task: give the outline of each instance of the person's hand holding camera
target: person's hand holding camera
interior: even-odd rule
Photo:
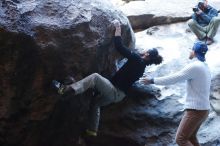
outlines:
[[[197,8],[193,8],[193,12],[198,15],[202,13],[203,11],[201,9]]]
[[[198,8],[198,11],[194,12],[198,15],[200,15],[203,11],[202,10]]]

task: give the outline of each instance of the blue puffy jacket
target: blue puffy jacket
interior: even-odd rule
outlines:
[[[195,12],[192,16],[192,19],[196,21],[197,21],[198,24],[202,26],[207,26],[210,22],[212,18],[218,16],[218,11],[212,7],[208,5],[205,9],[201,14],[196,14]]]

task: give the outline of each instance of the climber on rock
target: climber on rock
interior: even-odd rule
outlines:
[[[87,130],[86,129],[86,134],[90,136],[96,136],[97,134],[99,124],[100,112],[100,106],[104,106],[121,101],[126,95],[129,89],[133,84],[135,82],[141,77],[142,77],[145,70],[145,67],[154,64],[160,64],[163,59],[159,54],[157,49],[153,48],[148,50],[144,53],[140,55],[132,51],[124,46],[122,42],[121,33],[121,28],[119,20],[114,20],[113,23],[115,28],[115,32],[114,41],[116,50],[123,56],[128,59],[126,63],[115,73],[111,79],[107,79],[99,74],[98,73],[94,73],[77,82],[75,82],[69,85],[64,85],[54,80],[53,83],[57,88],[60,95],[70,92],[74,93],[75,95],[80,94],[90,88],[96,89],[99,93],[99,95],[94,97],[91,103],[91,107],[89,111],[90,116],[89,117],[89,126]]]

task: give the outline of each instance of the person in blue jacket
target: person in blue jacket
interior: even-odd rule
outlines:
[[[116,50],[123,56],[128,59],[126,63],[116,72],[110,80],[105,78],[98,73],[94,73],[77,82],[75,82],[69,85],[60,85],[60,83],[56,84],[58,89],[58,94],[63,94],[71,92],[75,95],[82,93],[90,88],[94,88],[99,92],[99,96],[94,96],[93,100],[91,104],[88,129],[86,131],[86,135],[93,136],[97,135],[98,128],[100,115],[100,106],[104,106],[121,101],[126,95],[129,89],[138,79],[144,75],[145,67],[149,65],[156,64],[156,65],[161,63],[163,59],[159,54],[157,49],[153,48],[148,50],[142,54],[138,54],[127,48],[123,45],[121,35],[121,28],[120,23],[117,19],[113,23],[115,27],[115,32],[114,41]]]
[[[209,5],[208,4],[208,0],[199,0],[199,1],[198,5],[194,8],[193,9],[194,12],[191,19],[188,21],[188,25],[192,31],[197,37],[200,41],[205,41],[208,46],[214,42],[214,39],[213,39],[217,32],[220,22],[220,18],[218,15],[218,11],[214,8]]]

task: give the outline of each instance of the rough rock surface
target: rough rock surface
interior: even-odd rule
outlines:
[[[0,4],[0,103],[0,145],[5,146],[73,146],[149,146],[175,146],[174,138],[177,127],[183,112],[181,101],[185,93],[185,88],[183,84],[161,87],[137,85],[122,102],[108,106],[102,109],[100,128],[99,134],[97,138],[84,138],[80,136],[86,125],[88,111],[91,94],[88,92],[80,96],[75,96],[74,98],[70,95],[61,99],[49,87],[51,80],[55,78],[61,80],[68,74],[74,74],[78,80],[92,72],[98,72],[105,76],[108,76],[115,71],[115,59],[119,57],[113,49],[112,40],[113,30],[109,24],[115,18],[120,19],[123,25],[123,36],[126,46],[133,46],[134,38],[127,19],[121,12],[114,9],[107,1],[71,0],[51,0],[47,1],[35,0],[30,1],[20,0],[3,0]],[[184,22],[180,24],[170,25],[158,27],[154,27],[136,34],[137,43],[136,47],[141,51],[145,49],[159,46],[160,52],[164,55],[165,59],[164,63],[159,66],[147,67],[146,74],[153,76],[161,76],[175,71],[189,62],[183,58],[187,58],[188,48],[190,48],[195,40],[194,34],[185,32],[187,26]],[[199,132],[199,139],[203,146],[220,146],[219,122],[220,118],[215,112],[211,111],[208,119]],[[218,41],[220,37],[218,32],[215,43],[210,46],[210,50],[207,56],[207,61],[213,71],[213,90],[218,92],[218,79],[214,78],[219,76],[219,64],[216,60],[219,56],[220,45]],[[155,99],[160,96],[161,95],[160,99]]]
[[[216,75],[218,76],[214,76],[212,83],[211,90],[212,91],[211,98],[212,107],[213,107],[220,116],[220,74]]]
[[[115,62],[119,57],[118,53],[114,50],[114,46],[112,40],[114,31],[112,25],[110,25],[112,20],[117,19],[122,23],[122,28],[124,43],[130,47],[134,46],[134,35],[127,18],[121,11],[115,9],[109,1],[97,0],[61,0],[51,0],[47,1],[41,0],[34,0],[30,1],[22,0],[2,0],[0,3],[0,98],[0,146],[10,146],[14,145],[21,146],[47,146],[76,145],[78,142],[78,136],[85,126],[89,102],[89,96],[86,94],[78,98],[67,100],[61,100],[59,96],[50,88],[51,79],[63,80],[66,75],[74,75],[77,80],[88,75],[93,72],[97,72],[108,78],[115,70]]]

